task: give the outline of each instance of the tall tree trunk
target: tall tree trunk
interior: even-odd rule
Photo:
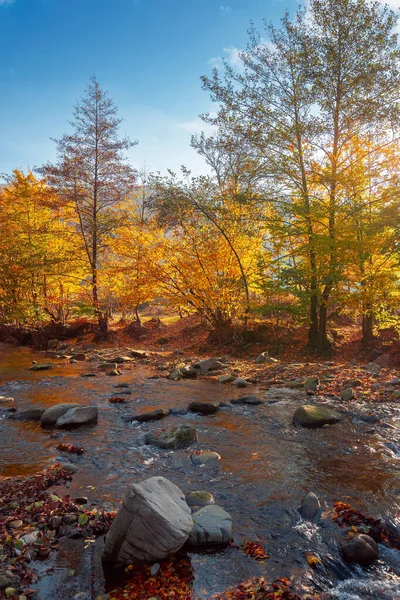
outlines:
[[[363,314],[362,321],[362,345],[365,347],[369,347],[374,340],[373,329],[374,321],[374,317],[372,313],[368,307]]]

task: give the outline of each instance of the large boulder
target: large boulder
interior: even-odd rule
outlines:
[[[379,556],[379,550],[377,544],[370,536],[363,534],[357,534],[342,544],[342,553],[345,560],[351,563],[357,563],[363,566],[367,566],[373,563]]]
[[[61,428],[67,427],[71,427],[84,424],[95,423],[98,421],[98,411],[97,407],[93,406],[80,406],[69,410],[56,421],[56,427]]]
[[[293,422],[296,424],[307,427],[320,427],[327,424],[335,424],[341,420],[341,416],[336,412],[321,406],[311,405],[303,405],[297,409],[293,417]]]
[[[193,514],[193,521],[194,525],[187,542],[191,546],[204,546],[220,544],[228,544],[232,538],[232,516],[218,505],[208,505]]]
[[[78,404],[70,403],[65,403],[63,404],[59,404],[51,407],[44,411],[40,419],[42,426],[54,426],[59,418],[63,415],[70,410],[79,406]]]
[[[145,436],[145,444],[167,449],[173,449],[186,447],[194,442],[198,439],[196,428],[186,425],[182,425],[179,427],[174,427],[167,430],[163,429],[150,433]]]
[[[371,374],[375,375],[379,374],[381,370],[381,366],[379,365],[375,362],[371,362],[364,367],[364,370]]]
[[[193,522],[190,509],[185,500],[183,492],[174,484],[164,477],[157,476],[132,485],[123,502],[122,506],[114,520],[106,537],[103,557],[103,561],[121,564],[142,561],[156,562],[164,559],[180,550],[187,540],[193,527]]]

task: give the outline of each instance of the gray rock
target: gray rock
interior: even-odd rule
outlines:
[[[267,351],[265,351],[258,356],[255,361],[256,364],[274,364],[280,362],[276,359],[271,357],[270,358]]]
[[[321,506],[318,498],[313,492],[309,492],[303,499],[301,506],[298,508],[299,512],[304,519],[309,520],[313,519],[318,512]]]
[[[204,360],[200,361],[195,365],[193,365],[198,367],[203,373],[207,373],[209,371],[217,370],[221,368],[223,366],[221,362],[218,360],[214,358],[209,358]]]
[[[186,499],[187,504],[191,507],[202,507],[215,504],[215,500],[212,494],[206,491],[195,491],[187,494]]]
[[[181,379],[183,376],[180,370],[181,369],[175,369],[168,375],[168,379],[171,380],[175,381]]]
[[[164,477],[154,477],[132,485],[123,502],[122,506],[114,520],[106,537],[104,550],[102,559],[106,562],[121,564],[140,561],[147,561],[154,562],[162,560],[175,553],[185,544],[193,527],[193,522],[190,509],[185,500],[184,495],[180,489]]]
[[[50,518],[50,523],[49,521],[50,527],[50,529],[56,530],[57,529],[61,526],[62,522],[62,517],[58,516],[54,516]]]
[[[197,377],[198,371],[198,370],[193,367],[190,367],[186,366],[182,368],[181,367],[180,371],[183,377],[189,379],[193,379]]]
[[[193,514],[193,521],[194,525],[187,542],[191,546],[197,546],[220,545],[229,543],[232,538],[232,516],[218,505],[208,505]]]
[[[231,383],[236,379],[234,375],[230,374],[226,374],[219,377],[219,382],[224,384],[225,383]]]
[[[352,388],[351,387],[347,387],[349,388],[343,389],[340,393],[340,398],[344,401],[349,401],[354,398],[354,393]]]
[[[117,368],[117,363],[115,362],[106,362],[98,365],[98,369],[102,371],[112,370],[116,370]]]
[[[367,566],[373,563],[379,556],[379,550],[377,544],[370,536],[363,534],[357,534],[342,544],[342,553],[345,560],[351,563],[357,563],[363,566]]]
[[[218,410],[219,406],[218,405],[211,402],[193,402],[191,403],[190,403],[188,408],[192,412],[198,413],[204,415],[206,415],[214,413]]]
[[[110,359],[110,362],[113,363],[121,364],[126,363],[133,362],[133,359],[129,357],[125,356],[118,356]]]
[[[80,425],[85,424],[93,423],[97,423],[98,419],[98,411],[97,407],[93,406],[82,406],[73,408],[68,411],[63,415],[57,419],[56,423],[56,427],[61,428]]]
[[[394,385],[392,386],[400,385],[400,377],[396,377],[391,380],[384,383],[385,386],[389,386]]]
[[[80,406],[78,404],[68,403],[63,404],[59,404],[51,407],[44,411],[42,415],[40,420],[42,426],[52,426],[56,424],[57,420],[67,412],[73,408]]]
[[[54,364],[50,363],[40,363],[38,364],[33,364],[30,368],[29,366],[29,370],[36,371],[47,370],[52,368]]]
[[[9,418],[13,420],[22,421],[39,421],[46,409],[28,409],[30,410],[21,411],[11,414]]]
[[[304,389],[308,391],[317,391],[320,382],[318,377],[307,377],[304,383]]]
[[[245,396],[231,400],[231,404],[238,404],[257,405],[262,404],[262,402],[257,396],[253,395],[247,395],[249,396]]]
[[[249,386],[250,384],[244,379],[240,377],[238,377],[232,382],[233,384],[234,385],[239,388],[244,388]]]
[[[174,427],[168,430],[163,429],[157,432],[151,432],[145,436],[145,444],[167,449],[183,448],[197,441],[198,438],[196,429],[193,427],[185,425],[181,425],[180,427]]]
[[[297,409],[293,417],[293,423],[308,427],[320,427],[326,424],[335,424],[341,420],[341,416],[337,413],[322,406],[308,405],[303,405]]]
[[[133,416],[132,420],[140,422],[145,422],[159,420],[165,417],[169,414],[169,410],[167,409],[158,409],[153,411]]]
[[[72,463],[64,462],[60,462],[60,467],[68,471],[68,472],[75,473],[79,472],[80,470],[78,466]]]
[[[195,451],[191,456],[192,463],[197,466],[209,464],[215,464],[222,458],[219,454],[213,451],[207,450]]]
[[[373,362],[383,368],[389,368],[392,363],[391,355],[386,353],[381,355],[376,358]]]
[[[381,367],[376,363],[374,362],[372,362],[370,363],[364,367],[365,371],[366,371],[372,374],[379,374],[380,370],[381,372]]]

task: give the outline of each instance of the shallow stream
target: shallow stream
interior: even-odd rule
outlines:
[[[119,378],[107,377],[92,363],[67,364],[63,361],[51,359],[56,365],[49,371],[35,372],[27,370],[33,359],[43,363],[43,354],[24,348],[12,347],[0,344],[0,396],[13,396],[19,409],[44,408],[64,402],[96,405],[100,410],[99,424],[67,432],[42,430],[39,423],[0,419],[0,475],[8,476],[35,473],[61,459],[80,466],[67,493],[87,496],[91,502],[117,508],[130,483],[156,475],[166,476],[186,492],[203,489],[212,492],[217,502],[233,516],[235,542],[239,545],[245,540],[261,542],[271,558],[260,565],[235,547],[215,553],[189,554],[194,575],[193,598],[202,599],[252,577],[264,574],[269,579],[288,577],[314,592],[324,592],[327,598],[342,600],[398,600],[400,596],[400,552],[380,547],[381,560],[368,569],[346,566],[341,558],[337,543],[347,535],[328,517],[316,524],[301,520],[297,508],[308,491],[315,492],[325,507],[331,509],[335,501],[347,502],[365,513],[400,526],[400,431],[370,425],[349,417],[339,424],[315,430],[295,428],[292,423],[293,412],[305,398],[292,397],[258,406],[234,406],[222,408],[214,415],[170,415],[160,423],[127,424],[126,417],[154,408],[186,408],[191,401],[227,401],[242,394],[231,386],[203,380],[170,381],[164,378],[153,378],[161,373],[149,366],[127,365]],[[94,599],[104,591],[104,580],[100,562],[101,540],[83,550],[83,541],[66,540],[52,560],[53,573],[45,573],[49,563],[39,565],[43,575],[39,583],[41,600],[72,598],[78,593],[80,600]],[[199,441],[192,449],[168,451],[143,445],[144,433],[172,424],[188,423],[198,428]],[[195,467],[189,458],[192,450],[212,449],[223,457],[216,466]],[[124,405],[109,405],[108,398],[116,393],[114,385],[127,381],[132,391]],[[61,442],[84,446],[86,452],[81,456],[69,455],[61,457],[55,446]],[[400,414],[394,405],[379,405],[391,424],[400,426]],[[306,551],[322,557],[324,566],[315,570],[307,565]],[[96,378],[82,378],[82,373],[96,372]],[[251,393],[265,394],[253,385]],[[371,407],[360,407],[367,412]]]

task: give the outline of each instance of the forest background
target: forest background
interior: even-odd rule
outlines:
[[[115,104],[93,76],[74,110],[69,133],[56,140],[57,160],[26,173],[16,169],[0,193],[0,225],[2,241],[0,260],[0,319],[2,323],[38,325],[50,321],[61,322],[83,315],[96,317],[100,333],[107,335],[110,317],[117,311],[124,320],[140,322],[140,309],[157,302],[181,315],[197,313],[216,331],[236,325],[247,329],[259,317],[308,325],[308,347],[319,350],[331,347],[329,325],[341,315],[359,324],[363,345],[369,345],[381,327],[399,328],[399,130],[400,54],[396,32],[397,16],[389,8],[368,0],[313,0],[293,17],[285,14],[278,29],[266,23],[262,35],[250,27],[248,48],[241,53],[237,69],[228,64],[201,79],[217,110],[201,117],[214,134],[193,136],[191,145],[205,161],[209,174],[195,177],[183,166],[181,174],[136,172],[125,158],[126,151],[135,143],[119,135],[121,121]]]

